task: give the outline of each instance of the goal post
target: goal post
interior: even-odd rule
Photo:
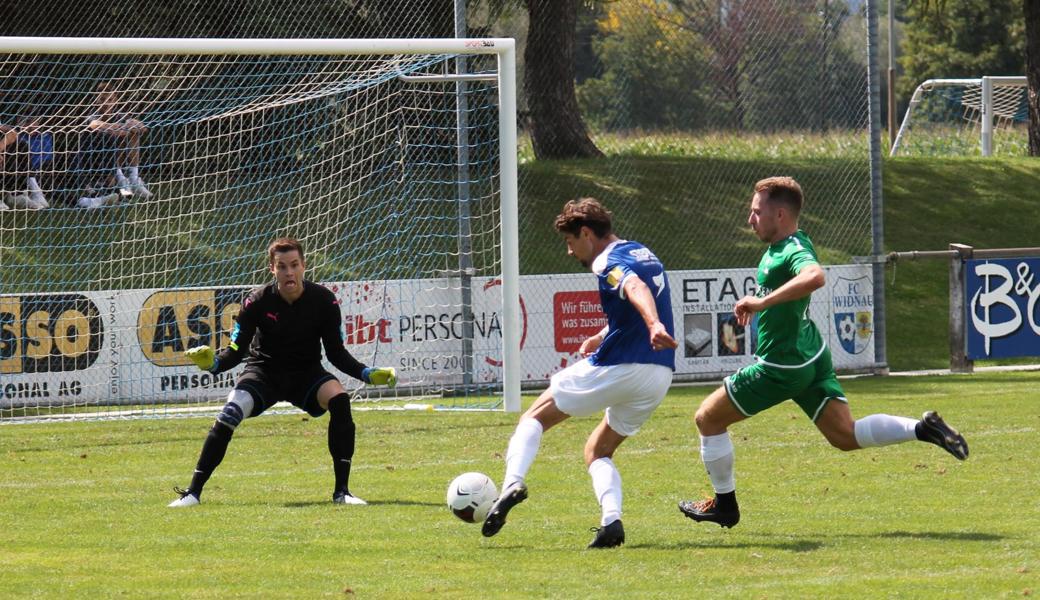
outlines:
[[[905,155],[952,155],[975,154],[983,156],[1012,152],[1018,147],[1025,148],[1027,143],[1025,125],[1028,119],[1027,93],[1028,89],[1027,78],[1023,76],[986,76],[981,78],[931,79],[920,84],[914,91],[890,152],[890,156]],[[995,130],[1000,137],[995,139]]]
[[[178,39],[0,37],[0,132],[15,140],[6,153],[0,215],[0,422],[19,418],[165,416],[196,407],[207,411],[226,394],[235,373],[209,378],[180,357],[183,348],[203,342],[222,347],[246,289],[269,282],[265,252],[268,241],[284,234],[302,239],[307,255],[308,278],[332,288],[342,306],[344,339],[351,352],[366,364],[398,368],[398,391],[354,389],[359,399],[460,408],[520,409],[521,311],[519,273],[515,44],[513,39]],[[119,137],[105,138],[93,115],[103,93],[119,94]],[[458,56],[473,56],[474,74],[455,73]],[[461,122],[467,131],[465,152],[459,150],[456,134]],[[48,199],[46,210],[31,204],[39,196]]]

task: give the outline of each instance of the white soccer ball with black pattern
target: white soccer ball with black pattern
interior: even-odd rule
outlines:
[[[483,522],[498,496],[498,491],[496,485],[487,475],[476,472],[468,472],[456,477],[448,487],[446,500],[449,508],[459,519],[469,523]]]

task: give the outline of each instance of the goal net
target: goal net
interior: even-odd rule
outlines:
[[[179,415],[219,408],[241,367],[215,377],[196,369],[182,353],[195,345],[225,346],[245,292],[271,280],[265,248],[275,237],[300,239],[306,251],[307,278],[331,289],[340,301],[346,347],[364,364],[397,368],[400,383],[396,390],[375,390],[339,374],[358,399],[461,408],[519,408],[518,325],[514,59],[513,40],[267,40],[0,38],[0,132],[3,136],[3,184],[0,209],[0,422],[44,417],[81,418]]]
[[[914,92],[890,153],[893,156],[950,156],[1028,155],[1028,89],[1025,77],[985,77],[978,79],[936,79],[925,81]]]

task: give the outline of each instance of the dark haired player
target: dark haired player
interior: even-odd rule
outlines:
[[[278,238],[268,248],[269,265],[275,281],[251,291],[237,317],[229,345],[216,354],[208,345],[189,349],[185,354],[200,368],[214,374],[229,370],[244,360],[246,365],[204,443],[190,484],[169,507],[188,507],[198,505],[205,484],[224,457],[235,428],[246,418],[258,416],[279,401],[287,401],[316,418],[329,411],[328,448],[333,460],[335,479],[333,502],[339,504],[367,504],[349,491],[349,479],[355,444],[355,424],[352,418],[349,396],[337,378],[325,370],[321,363],[321,346],[332,364],[341,371],[368,384],[396,386],[396,374],[393,368],[368,368],[358,361],[344,348],[339,305],[333,293],[324,287],[304,279],[305,264],[303,247],[292,238]]]
[[[584,449],[584,457],[601,510],[600,526],[588,548],[608,548],[623,545],[626,535],[621,521],[622,495],[620,475],[611,458],[623,441],[638,432],[668,392],[674,369],[673,321],[667,275],[661,262],[648,248],[634,241],[621,240],[612,230],[612,214],[595,199],[585,198],[567,203],[554,223],[567,245],[567,253],[596,274],[601,302],[609,325],[583,342],[579,350],[586,358],[553,375],[550,385],[521,418],[508,445],[502,492],[483,523],[482,534],[489,537],[499,533],[510,510],[529,496],[524,479],[538,451],[543,432],[572,416],[581,417],[605,411],[604,417],[589,436]]]

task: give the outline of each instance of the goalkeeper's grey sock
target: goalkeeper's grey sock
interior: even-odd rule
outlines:
[[[340,492],[349,492],[349,480],[355,446],[356,427],[352,417],[350,406],[350,396],[344,392],[334,397],[329,401],[328,406],[330,417],[328,429],[328,448],[333,460],[335,479],[334,494]]]
[[[224,457],[233,433],[233,429],[217,420],[211,429],[204,443],[189,489],[197,498],[201,497],[202,490],[213,472],[222,461]]]

